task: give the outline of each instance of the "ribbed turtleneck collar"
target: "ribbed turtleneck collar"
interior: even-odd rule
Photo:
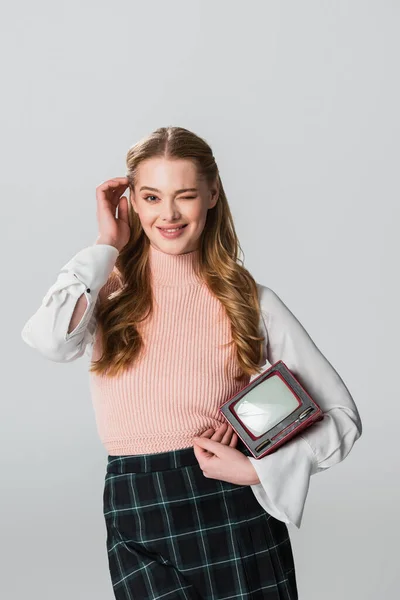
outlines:
[[[185,253],[179,254],[170,254],[162,251],[150,244],[149,251],[149,261],[153,279],[153,283],[158,286],[183,286],[196,283],[201,283],[195,271],[195,266],[198,266],[199,256],[199,249]]]

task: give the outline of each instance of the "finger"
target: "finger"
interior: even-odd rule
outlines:
[[[97,188],[103,191],[110,188],[113,189],[124,186],[125,190],[128,185],[129,181],[127,177],[117,177],[105,181],[101,183]]]
[[[228,445],[234,432],[234,431],[230,425],[228,424],[227,423],[227,428],[223,438],[222,439],[222,443],[226,444]]]
[[[210,428],[201,434],[201,437],[208,437],[210,438],[215,430],[212,428]]]
[[[118,202],[123,193],[125,192],[128,186],[126,184],[118,185],[120,184],[113,185],[115,184],[111,184],[105,191],[105,192],[110,199],[114,202]]]
[[[114,182],[107,182],[103,185],[99,186],[96,190],[96,196],[99,202],[105,203],[112,207],[115,217],[115,211],[120,201],[121,196],[128,186],[124,184],[120,185]]]
[[[232,436],[232,438],[229,445],[232,447],[236,447],[238,440],[238,436],[236,432],[234,432]]]
[[[119,202],[118,207],[118,220],[119,220],[123,221],[129,225],[128,201],[126,196],[122,196],[122,197]]]
[[[222,424],[222,425],[218,427],[215,431],[215,433],[212,437],[211,439],[212,439],[215,441],[221,442],[222,438],[223,439],[226,429],[226,424]]]
[[[210,428],[203,432],[200,437],[206,437],[210,439],[211,439],[213,434],[215,430],[212,428]],[[204,449],[202,449],[204,454],[209,455],[213,455],[208,450]]]
[[[110,185],[107,191],[115,196],[120,196],[127,188],[128,190],[128,186],[124,184],[120,185]]]
[[[213,437],[214,440],[227,445],[229,443],[232,433],[232,428],[230,428],[228,423],[223,423],[216,429],[216,433]]]
[[[110,200],[114,203],[114,202],[118,201],[121,196],[125,191],[128,187],[128,180],[122,182],[114,180],[109,180],[103,184],[105,185],[101,185],[99,189]]]
[[[115,177],[111,178],[104,183],[112,184],[111,183],[115,184],[120,185],[128,184],[129,182],[128,178],[125,176],[123,177]]]

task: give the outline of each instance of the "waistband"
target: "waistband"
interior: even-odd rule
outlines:
[[[190,447],[158,453],[133,455],[108,455],[107,460],[107,473],[123,474],[126,473],[145,473],[155,471],[160,471],[199,464],[192,445]],[[249,457],[250,454],[247,448],[240,439],[235,448]]]

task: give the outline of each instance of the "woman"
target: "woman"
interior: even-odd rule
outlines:
[[[80,251],[63,267],[39,308],[22,329],[22,338],[49,360],[67,363],[87,353],[91,359],[90,384],[99,435],[108,455],[103,501],[109,565],[114,594],[118,600],[169,598],[204,599],[257,598],[294,600],[298,598],[294,563],[287,523],[300,526],[311,475],[342,461],[362,433],[361,421],[355,403],[340,376],[316,346],[305,329],[272,289],[256,282],[238,258],[239,245],[230,210],[212,150],[204,140],[182,127],[160,128],[133,146],[127,154],[127,176],[108,180],[96,188],[99,235],[95,244]],[[324,419],[261,459],[254,459],[221,415],[218,407],[266,368],[282,359],[324,411]],[[130,198],[121,195],[129,187]]]

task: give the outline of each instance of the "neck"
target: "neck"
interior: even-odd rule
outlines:
[[[199,249],[180,254],[169,254],[157,248],[150,244],[149,251],[149,261],[154,285],[159,286],[172,286],[176,287],[202,283],[201,282],[196,272],[199,261]]]

